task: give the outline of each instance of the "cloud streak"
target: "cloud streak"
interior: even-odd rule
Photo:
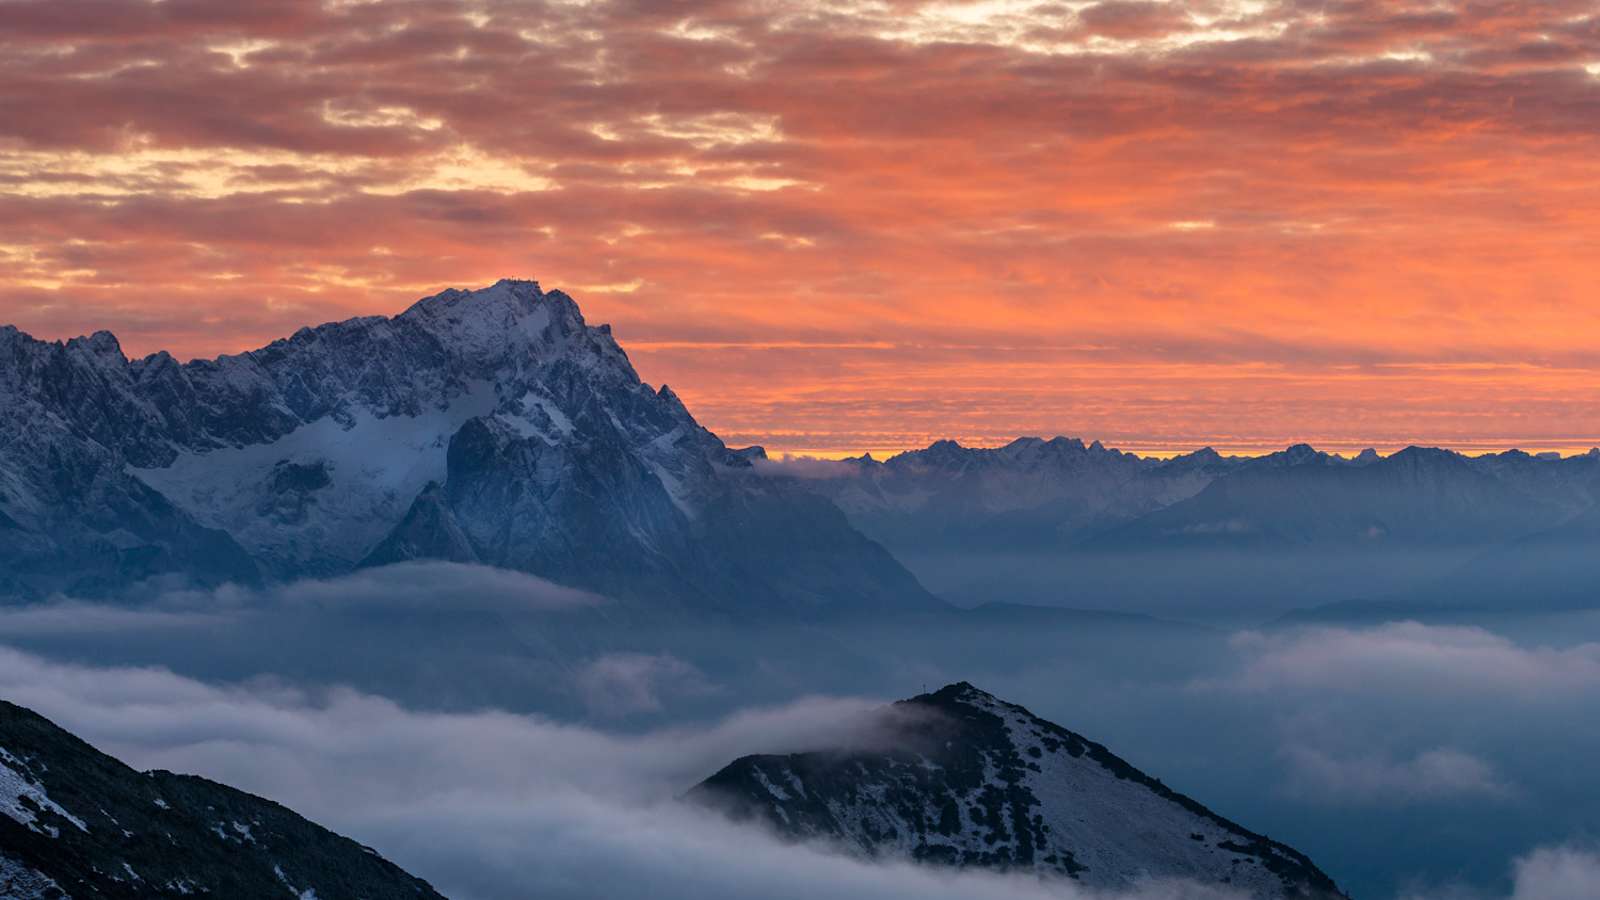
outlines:
[[[1513,796],[1515,789],[1500,779],[1490,764],[1468,753],[1444,747],[1423,751],[1408,760],[1397,760],[1373,754],[1352,758],[1340,758],[1319,747],[1295,744],[1283,750],[1290,767],[1290,791],[1317,801],[1343,805],[1402,805],[1421,801],[1503,799]]]
[[[1527,647],[1480,627],[1427,625],[1415,622],[1394,622],[1370,628],[1314,628],[1271,634],[1249,632],[1236,636],[1233,642],[1244,658],[1241,670],[1223,679],[1202,682],[1201,687],[1251,692],[1304,691],[1356,694],[1386,693],[1401,685],[1413,694],[1521,698],[1572,696],[1600,687],[1600,644],[1584,643],[1566,647],[1541,646]]]

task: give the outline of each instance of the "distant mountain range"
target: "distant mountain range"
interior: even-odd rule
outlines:
[[[201,585],[332,575],[365,566],[422,558],[475,562],[530,572],[651,608],[806,614],[829,608],[904,609],[938,603],[885,550],[853,529],[834,505],[781,479],[756,477],[749,462],[698,424],[670,389],[644,386],[606,326],[589,327],[568,295],[509,279],[478,291],[445,291],[392,318],[368,317],[311,328],[252,352],[181,364],[165,353],[130,361],[106,331],[62,343],[41,342],[9,327],[0,329],[0,594],[96,596],[175,579]]]
[[[758,821],[790,839],[825,842],[865,857],[1022,872],[1069,879],[1099,889],[1129,888],[1142,879],[1182,879],[1231,888],[1253,898],[1342,898],[1336,884],[1301,852],[1239,826],[1131,766],[1102,746],[962,682],[893,705],[882,717],[883,730],[860,749],[742,757],[697,786],[687,796],[741,819]]]
[[[881,462],[865,456],[803,473],[767,459],[760,448],[732,449],[699,424],[669,388],[644,385],[606,326],[589,326],[569,296],[510,279],[478,291],[446,290],[391,318],[367,317],[306,329],[253,352],[180,364],[165,352],[130,361],[109,332],[53,343],[0,327],[0,598],[112,597],[162,586],[285,581],[422,558],[472,562],[519,570],[604,594],[635,610],[741,617],[900,612],[938,608],[934,593],[960,604],[1015,602],[1163,613],[1232,606],[1257,617],[1329,603],[1376,600],[1492,607],[1589,606],[1599,587],[1600,452],[1553,460],[1516,451],[1473,457],[1423,447],[1342,459],[1301,444],[1263,457],[1224,457],[1210,450],[1155,460],[1072,439],[1021,438],[999,449],[974,449],[947,440]]]
[[[197,777],[161,772],[141,773],[100,752],[30,710],[0,700],[0,896],[12,900],[115,900],[139,897],[205,896],[222,900],[371,900],[375,898],[443,900],[427,883],[406,873],[370,849],[306,820],[276,803]]]
[[[1327,454],[1303,444],[1260,457],[1224,457],[1209,448],[1168,459],[1139,456],[1059,436],[1050,440],[1022,437],[1001,448],[968,448],[947,440],[879,462],[869,456],[843,460],[838,477],[811,479],[819,492],[829,495],[858,524],[894,543],[1059,547],[1083,542],[1204,544],[1337,542],[1358,543],[1380,538],[1429,543],[1503,539],[1562,522],[1594,507],[1600,499],[1600,449],[1578,457],[1540,458],[1518,451],[1472,457],[1445,450],[1411,447],[1386,457],[1369,450],[1353,459]]]
[[[860,529],[887,546],[936,592],[963,602],[1015,601],[1164,611],[1208,603],[1284,609],[1360,599],[1403,598],[1435,605],[1562,607],[1593,604],[1600,586],[1600,450],[1576,457],[1538,457],[1518,451],[1470,457],[1446,450],[1412,447],[1384,457],[1371,450],[1347,459],[1300,445],[1260,457],[1224,457],[1208,449],[1170,459],[1145,458],[1059,436],[1049,441],[1027,437],[995,449],[966,448],[948,440],[880,462],[864,456],[795,477],[836,502]]]

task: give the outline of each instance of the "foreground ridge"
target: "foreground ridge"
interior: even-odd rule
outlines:
[[[1230,821],[1131,766],[1102,746],[963,682],[892,705],[883,716],[884,735],[875,735],[863,749],[742,757],[694,788],[688,796],[742,819],[759,821],[792,839],[827,841],[864,857],[908,859],[931,864],[1024,871],[1070,879],[1095,888],[1126,888],[1143,879],[1183,879],[1238,889],[1255,898],[1343,898],[1335,883],[1302,853]]]
[[[365,897],[443,899],[428,883],[408,874],[370,849],[313,823],[275,803],[202,778],[161,771],[141,773],[104,754],[30,710],[0,700],[0,895],[13,900],[43,900],[198,895],[235,900],[280,900],[287,895],[309,900],[360,900]]]

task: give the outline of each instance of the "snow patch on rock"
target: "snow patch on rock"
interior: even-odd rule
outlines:
[[[85,833],[89,830],[83,820],[69,812],[50,798],[41,784],[27,775],[27,765],[4,748],[0,748],[0,812],[38,833],[59,837],[59,831],[56,827],[39,821],[38,811],[49,811],[66,820]]]

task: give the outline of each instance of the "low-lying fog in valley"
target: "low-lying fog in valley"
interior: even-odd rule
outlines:
[[[699,621],[676,628],[614,628],[609,598],[492,568],[420,561],[265,589],[153,590],[111,602],[63,599],[0,610],[0,695],[36,710],[135,767],[195,772],[268,797],[375,847],[452,898],[522,898],[536,872],[540,897],[625,896],[647,885],[656,897],[1062,897],[1032,880],[862,862],[815,847],[791,847],[676,802],[677,796],[739,755],[845,746],[872,740],[870,712],[882,703],[963,679],[1105,744],[1139,767],[1229,817],[1307,852],[1355,898],[1569,900],[1599,880],[1600,785],[1591,775],[1600,740],[1592,699],[1600,688],[1600,613],[1486,614],[1437,619],[1222,627],[1134,616],[1007,608],[764,627]],[[1152,882],[1140,898],[1222,897],[1215,889]]]

